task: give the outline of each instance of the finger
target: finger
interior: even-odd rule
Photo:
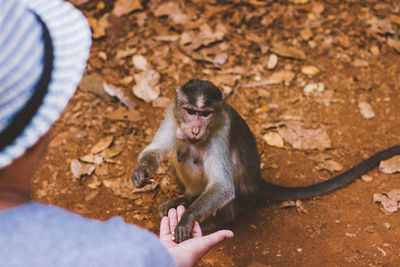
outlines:
[[[170,232],[173,234],[175,233],[175,229],[177,225],[178,222],[177,217],[177,213],[176,209],[172,208],[168,210],[168,216],[170,228]]]
[[[163,216],[165,217],[162,217],[160,225],[160,237],[161,239],[171,234],[170,225],[169,220],[167,216]]]
[[[193,228],[192,233],[193,238],[201,237],[202,235],[202,231],[200,225],[198,221],[197,220],[194,224]]]
[[[184,213],[185,209],[186,208],[182,205],[179,205],[177,208],[177,212],[178,222],[180,221],[183,213]]]

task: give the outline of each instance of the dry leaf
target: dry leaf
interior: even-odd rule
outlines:
[[[101,182],[96,175],[93,175],[93,176],[89,178],[86,184],[88,188],[92,189],[96,189],[100,187],[101,186]]]
[[[319,68],[316,67],[311,65],[307,65],[309,66],[302,66],[301,68],[301,72],[304,74],[312,76],[318,74],[320,72]]]
[[[386,212],[392,213],[398,211],[398,210],[400,206],[400,189],[396,189],[386,193],[382,194],[378,194],[378,193],[373,194],[373,198],[374,202],[380,202]]]
[[[70,165],[71,171],[74,177],[74,178],[78,179],[85,175],[90,175],[94,172],[95,168],[95,166],[91,164],[85,164],[76,159],[75,159],[73,160],[72,160]]]
[[[61,133],[60,133],[56,135],[56,136],[52,138],[49,144],[49,147],[57,147],[66,142],[67,139],[73,135],[71,132],[66,131]]]
[[[103,82],[101,79],[94,76],[86,75],[84,75],[79,86],[82,90],[95,94],[105,99],[109,99],[110,97],[104,90]]]
[[[108,136],[106,137],[101,139],[91,148],[90,153],[92,154],[96,154],[104,150],[110,146],[114,139],[114,136]]]
[[[383,173],[391,174],[393,173],[400,172],[400,155],[397,155],[387,160],[381,161],[379,165],[379,171],[381,171]]]
[[[98,20],[94,18],[91,17],[87,18],[88,21],[91,27],[93,32],[92,36],[95,40],[96,39],[100,38],[106,35],[106,33],[105,31],[108,26],[109,28],[108,18],[108,14],[105,14]]]
[[[119,17],[123,15],[127,14],[135,10],[138,10],[143,8],[140,0],[117,0],[115,3],[114,8],[112,12],[115,16]]]
[[[276,67],[278,63],[278,59],[277,55],[273,54],[271,54],[268,59],[267,65],[267,69],[271,69],[270,70],[275,68]]]
[[[102,164],[104,160],[103,156],[99,155],[88,154],[88,155],[83,156],[78,159],[81,161],[87,163],[92,163],[98,165]]]
[[[392,21],[392,22],[397,24],[400,25],[400,16],[394,14],[390,14],[390,21]]]
[[[105,156],[107,159],[111,159],[117,156],[121,153],[121,148],[117,147],[110,147],[112,148],[107,148],[105,151]]]
[[[169,16],[177,13],[181,13],[181,11],[178,3],[174,2],[165,2],[167,3],[163,3],[156,8],[153,12],[155,16]]]
[[[370,119],[376,116],[370,104],[366,102],[359,102],[358,106],[361,114],[363,114],[361,115],[367,119]]]
[[[160,92],[159,86],[158,85],[160,78],[160,77],[159,73],[153,70],[147,70],[135,75],[134,77],[135,77],[136,84],[133,88],[133,93],[139,98],[145,101],[146,102],[150,102],[154,100],[159,96]]]
[[[302,122],[296,122],[287,122],[277,129],[280,135],[296,149],[314,149],[323,150],[331,147],[331,141],[328,136],[325,130],[321,129],[306,129]]]
[[[144,56],[140,55],[134,55],[132,59],[135,67],[139,69],[144,71],[149,69],[150,66],[148,62]]]
[[[397,52],[400,52],[400,40],[396,40],[392,38],[389,37],[387,40],[387,44],[391,47],[397,50]]]
[[[262,137],[266,142],[268,145],[277,147],[281,148],[284,147],[284,141],[282,137],[277,133],[273,132],[269,132],[265,134]]]
[[[320,169],[324,169],[330,171],[328,172],[333,173],[337,171],[341,171],[343,168],[343,166],[339,163],[333,160],[331,156],[331,155],[323,153],[315,156],[310,156],[310,160],[311,159],[319,163],[318,166]]]
[[[280,43],[276,43],[272,45],[271,51],[283,57],[285,57],[303,60],[307,57],[306,56],[303,51],[295,47],[289,47],[284,45]]]
[[[85,201],[89,201],[93,199],[98,195],[99,191],[100,190],[94,190],[90,192],[90,193],[85,196]]]
[[[127,107],[130,109],[135,109],[137,105],[129,99],[122,90],[118,88],[113,85],[105,83],[103,83],[103,87],[105,92],[110,96],[112,97],[116,97],[122,103]]]
[[[283,82],[286,86],[290,85],[290,83],[295,77],[295,73],[291,71],[277,71],[279,72],[274,72],[266,81],[267,84],[279,84]]]
[[[323,83],[309,83],[311,84],[307,84],[304,88],[303,91],[306,96],[308,96],[312,94],[316,94],[321,93],[325,90],[325,87]]]
[[[356,58],[358,59],[355,59],[352,63],[353,66],[356,67],[368,67],[369,65],[370,64],[366,61],[361,59]]]
[[[308,41],[313,35],[313,34],[310,28],[303,28],[300,32],[300,34],[303,39],[303,40]]]
[[[105,115],[105,118],[118,121],[118,120],[125,121],[135,121],[133,122],[139,121],[144,119],[143,115],[139,112],[136,110],[128,110],[122,107],[119,108]]]

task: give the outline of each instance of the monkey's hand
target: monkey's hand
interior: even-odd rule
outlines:
[[[150,184],[153,177],[153,175],[149,168],[148,168],[145,166],[138,166],[132,175],[132,180],[134,183],[136,187],[140,188],[146,185],[146,184]]]
[[[185,212],[184,212],[174,231],[175,241],[178,244],[188,239],[192,238],[192,232],[195,221],[191,213]]]

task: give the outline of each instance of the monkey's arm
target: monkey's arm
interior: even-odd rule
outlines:
[[[209,181],[205,190],[187,209],[184,213],[175,230],[175,240],[179,243],[191,237],[191,232],[195,221],[198,221],[211,214],[215,214],[217,210],[223,207],[235,198],[235,194],[232,170],[228,151],[224,147],[222,144],[212,146],[214,149],[205,155],[203,159],[204,172]],[[224,142],[225,146],[229,143],[228,142]]]
[[[176,123],[174,119],[171,105],[164,119],[156,133],[151,143],[139,154],[137,167],[132,176],[133,181],[137,187],[142,187],[147,183],[146,179],[152,175],[150,174],[155,172],[159,166],[159,164],[164,158],[168,151],[170,151],[174,145],[176,136]]]

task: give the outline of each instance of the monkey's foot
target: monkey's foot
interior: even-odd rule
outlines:
[[[176,197],[166,201],[160,205],[159,210],[160,217],[166,216],[168,214],[168,210],[172,208],[175,208],[180,205],[187,207],[188,203],[189,202],[187,197],[184,195],[180,195]]]

